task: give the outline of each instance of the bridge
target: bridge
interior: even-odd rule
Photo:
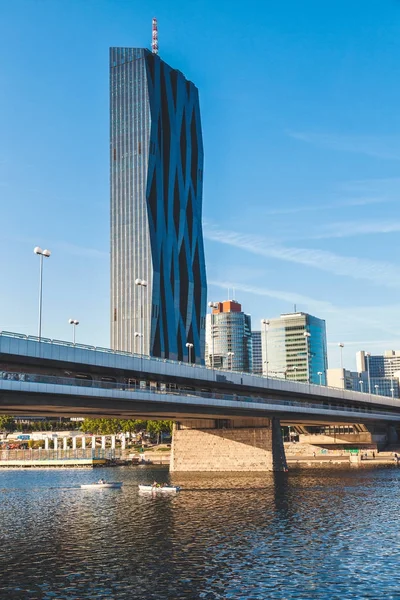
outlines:
[[[221,464],[221,451],[226,457],[224,470],[246,470],[264,465],[270,468],[281,468],[285,463],[279,424],[299,425],[322,424],[354,424],[355,431],[391,441],[395,439],[395,429],[400,421],[400,400],[371,394],[217,369],[84,345],[7,332],[0,332],[0,413],[17,415],[72,416],[101,416],[127,418],[171,419],[177,423],[174,433],[171,466],[177,470],[197,467],[201,470]],[[194,457],[194,446],[205,448],[203,460]],[[237,444],[241,447],[238,455]]]

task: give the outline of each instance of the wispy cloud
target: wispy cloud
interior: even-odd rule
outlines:
[[[357,236],[371,234],[383,234],[399,232],[400,230],[400,221],[377,221],[367,221],[363,222],[355,221],[348,221],[346,222],[342,222],[332,223],[321,228],[319,234],[308,236],[308,239],[321,239],[340,238]]]
[[[299,206],[288,208],[274,209],[266,211],[265,215],[293,214],[305,212],[320,211],[339,208],[343,207],[362,206],[384,203],[393,201],[394,199],[379,197],[376,198],[352,198],[334,201],[333,202],[309,205],[303,204],[299,204]]]
[[[313,298],[294,292],[270,289],[234,281],[208,280],[209,285],[224,289],[233,288],[237,291],[259,296],[281,300],[293,306],[296,305],[298,309],[316,314],[321,318],[329,318],[329,324],[336,324],[335,330],[341,329],[347,334],[360,335],[359,341],[348,342],[346,337],[346,345],[354,345],[360,348],[373,345],[368,341],[360,341],[363,337],[362,332],[370,333],[372,328],[384,334],[392,337],[375,343],[389,349],[399,343],[400,331],[392,325],[400,309],[400,305],[388,305],[383,311],[381,307],[370,307],[336,306],[330,302]],[[331,342],[330,345],[334,346],[338,342]]]
[[[294,292],[289,292],[265,288],[261,288],[257,286],[229,281],[208,280],[208,284],[227,290],[228,289],[235,289],[235,290],[256,295],[278,299],[293,305],[306,306],[309,310],[313,310],[320,313],[334,312],[338,309],[329,302],[322,301]]]
[[[311,267],[334,274],[368,281],[377,285],[393,288],[400,288],[400,268],[388,262],[371,260],[354,257],[343,256],[327,251],[286,246],[272,242],[265,238],[258,236],[242,234],[237,232],[215,229],[207,227],[205,231],[205,237],[210,240],[245,250],[257,255]]]
[[[371,136],[343,135],[331,133],[320,133],[293,131],[287,131],[286,134],[295,139],[321,147],[329,148],[334,150],[362,154],[377,158],[389,160],[400,160],[400,140],[398,136]]]

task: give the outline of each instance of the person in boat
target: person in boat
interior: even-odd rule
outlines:
[[[159,484],[155,481],[154,481],[152,485],[153,488],[158,487]]]
[[[106,482],[102,477],[98,482],[98,484],[105,484]]]

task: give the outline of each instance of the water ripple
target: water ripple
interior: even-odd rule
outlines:
[[[153,468],[119,468],[114,470],[80,471],[0,471],[0,598],[44,600],[125,599],[172,599],[311,600],[400,599],[399,550],[399,496],[400,470],[389,468],[373,470],[341,469],[292,472],[288,474],[172,476],[173,482],[182,486],[184,491],[174,497],[138,495],[137,482],[169,481],[168,470]],[[122,490],[81,491],[79,485],[100,477],[125,481]]]

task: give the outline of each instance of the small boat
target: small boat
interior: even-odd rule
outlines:
[[[168,485],[162,486],[163,485],[158,486],[152,485],[140,485],[139,483],[139,490],[140,492],[161,493],[175,493],[179,492],[181,488],[178,486],[172,486]]]
[[[123,483],[124,482],[109,482],[103,481],[101,482],[97,482],[89,484],[84,484],[80,485],[81,489],[104,489],[113,488],[118,489],[122,487]]]

